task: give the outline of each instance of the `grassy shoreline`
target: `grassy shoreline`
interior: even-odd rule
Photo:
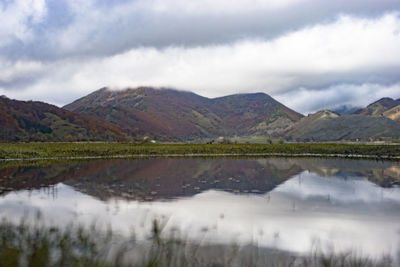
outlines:
[[[136,156],[210,156],[214,155],[219,156],[242,156],[250,155],[257,156],[315,156],[338,157],[383,159],[390,159],[399,160],[400,156],[400,145],[377,145],[355,144],[245,144],[145,144],[123,143],[0,143],[0,159],[40,159],[63,158],[129,157]]]

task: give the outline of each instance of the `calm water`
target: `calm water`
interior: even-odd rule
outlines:
[[[32,219],[39,210],[46,224],[67,225],[71,222],[88,225],[96,223],[98,227],[110,226],[124,236],[134,232],[138,240],[147,238],[153,218],[159,219],[165,226],[165,234],[176,228],[186,239],[218,244],[256,244],[263,247],[274,248],[296,253],[308,253],[316,246],[337,252],[350,250],[371,257],[378,257],[389,253],[398,263],[400,258],[400,162],[389,162],[339,159],[265,158],[246,159],[226,158],[159,158],[155,159],[120,160],[99,160],[83,162],[58,163],[42,167],[1,167],[0,172],[0,217],[17,222],[23,217]]]

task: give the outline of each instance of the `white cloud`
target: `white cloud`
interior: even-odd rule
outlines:
[[[290,6],[291,6],[300,2],[308,2],[305,0],[221,0],[217,1],[211,0],[196,0],[192,1],[182,0],[156,0],[152,1],[141,1],[146,7],[148,9],[163,13],[175,12],[177,11],[188,14],[234,14],[243,13],[251,11],[268,10],[276,10]]]
[[[29,60],[9,61],[0,58],[0,65],[7,65],[8,70],[0,74],[0,93],[20,99],[39,99],[62,105],[103,86],[123,88],[145,85],[171,87],[193,91],[205,96],[212,97],[236,93],[262,91],[278,97],[283,103],[302,112],[313,111],[323,106],[315,103],[334,105],[335,101],[321,101],[328,96],[338,102],[349,102],[367,92],[371,97],[363,97],[369,101],[385,93],[388,97],[394,94],[400,81],[400,54],[397,50],[400,46],[400,19],[398,13],[390,13],[377,18],[363,18],[346,15],[340,16],[336,21],[311,26],[285,34],[272,40],[258,39],[249,39],[227,44],[209,44],[205,46],[188,47],[184,46],[170,46],[160,49],[152,47],[139,47],[109,56],[61,58],[55,61],[43,62]],[[73,36],[71,50],[89,33],[75,35],[72,27],[71,32],[64,37]],[[342,96],[349,96],[349,101],[342,97],[333,97],[336,92]],[[37,76],[35,80],[23,78]],[[351,94],[347,91],[362,92]],[[371,94],[374,90],[381,93]]]
[[[14,3],[31,3],[31,8],[25,10],[23,4],[10,4],[6,7],[15,6],[15,9],[7,8],[2,13],[18,24],[22,33],[19,39],[13,35],[17,27],[6,23],[3,27],[7,32],[8,40],[19,40],[24,36],[24,43],[7,41],[7,49],[0,49],[0,53],[10,58],[22,57],[37,60],[51,60],[69,57],[93,57],[115,55],[141,46],[163,48],[174,45],[187,47],[206,46],[213,44],[225,44],[252,38],[272,39],[291,31],[319,23],[328,23],[337,19],[338,14],[347,14],[357,17],[376,18],[387,12],[400,11],[400,4],[398,0],[337,0],[333,1],[311,0],[220,0],[216,1],[206,0],[115,0],[111,1],[101,0],[81,0],[48,1],[46,6],[44,0],[19,0]],[[36,13],[34,21],[44,23],[31,23],[24,11]],[[15,13],[24,14],[21,19]]]
[[[46,5],[45,0],[17,0],[13,1],[8,1],[0,2],[0,47],[8,44],[16,39],[24,42],[34,37],[31,30],[31,25],[37,24],[42,22],[45,17],[47,13],[47,9]]]
[[[27,62],[25,61],[21,61],[11,62],[3,59],[2,61],[0,58],[0,69],[2,70],[0,73],[0,82],[11,82],[16,80],[27,75],[31,76],[35,74],[35,73],[39,73],[44,71],[43,66],[44,65],[40,62],[31,61]]]

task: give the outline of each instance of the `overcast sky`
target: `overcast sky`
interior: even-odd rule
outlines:
[[[303,113],[344,105],[363,106],[382,97],[400,98],[400,0],[154,0],[0,0],[0,95],[22,100],[41,100],[61,106],[102,87],[106,86],[116,89],[140,86],[168,87],[192,91],[206,97],[214,97],[237,93],[265,92],[291,108]]]

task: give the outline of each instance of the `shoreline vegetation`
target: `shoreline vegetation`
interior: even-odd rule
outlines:
[[[317,243],[310,253],[303,255],[273,248],[264,248],[252,243],[240,245],[234,243],[225,245],[191,242],[185,239],[183,235],[176,232],[164,233],[163,226],[158,221],[154,220],[146,240],[140,241],[135,238],[134,234],[128,238],[121,236],[110,228],[105,231],[98,229],[94,224],[90,227],[71,225],[61,227],[46,225],[39,220],[31,224],[23,221],[19,224],[11,223],[3,219],[0,223],[0,266],[131,266],[269,266],[295,266],[299,267],[334,266],[348,267],[359,266],[367,267],[379,266],[386,267],[395,266],[396,262],[390,255],[383,255],[377,259],[363,256],[353,251],[337,253],[334,251],[326,252],[319,248]]]
[[[111,158],[158,157],[194,157],[198,156],[205,157],[219,156],[226,157],[230,156],[279,157],[331,157],[354,158],[396,160],[400,160],[400,145],[396,144],[349,144],[327,143],[304,143],[282,144],[150,144],[120,143],[94,142],[85,142],[81,143],[0,143],[0,161],[25,160],[35,160],[82,159]]]

